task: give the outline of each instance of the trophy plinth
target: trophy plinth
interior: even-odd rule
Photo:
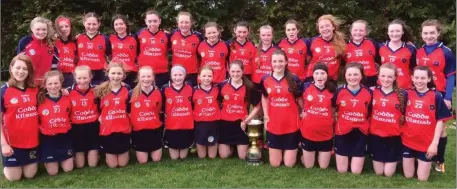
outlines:
[[[250,144],[247,155],[246,159],[249,165],[260,165],[262,162],[262,151],[260,146],[258,142],[259,138],[262,136],[262,132],[263,122],[259,120],[251,120],[247,125],[247,135],[249,138]]]

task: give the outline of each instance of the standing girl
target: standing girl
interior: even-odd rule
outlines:
[[[77,58],[76,45],[73,34],[72,26],[71,22],[69,18],[64,16],[59,16],[55,21],[55,27],[59,37],[58,38],[55,43],[57,50],[58,54],[58,58],[57,69],[63,73],[64,80],[63,85],[64,88],[70,87],[74,83],[73,72],[76,66]]]
[[[274,167],[280,166],[283,160],[286,167],[293,167],[296,162],[297,151],[299,140],[298,126],[299,118],[299,109],[297,100],[301,95],[300,79],[287,70],[287,56],[282,50],[278,49],[272,53],[271,63],[273,70],[272,74],[263,77],[261,83],[261,90],[263,94],[262,99],[262,105],[265,123],[266,137],[269,149],[269,155],[270,165]]]
[[[197,51],[201,58],[201,66],[207,65],[211,67],[214,73],[214,77],[213,82],[216,83],[220,83],[226,79],[226,72],[227,61],[229,49],[228,44],[220,39],[222,29],[217,23],[213,22],[208,22],[204,27],[205,35],[206,39],[199,44]]]
[[[40,148],[41,162],[43,162],[49,175],[56,175],[59,170],[59,163],[65,173],[66,172],[72,171],[74,166],[72,139],[69,131],[71,128],[70,120],[71,104],[70,97],[61,95],[62,84],[64,79],[62,74],[58,71],[50,71],[45,74],[42,88],[38,94],[38,112],[40,123],[40,129],[41,133],[40,140]]]
[[[350,63],[345,66],[344,72],[346,84],[338,89],[333,99],[333,104],[336,108],[338,115],[335,130],[335,149],[337,169],[339,173],[346,173],[350,164],[352,174],[361,174],[363,168],[366,150],[367,138],[369,125],[368,118],[370,117],[372,96],[371,91],[360,84],[365,78],[362,65],[358,63]]]
[[[123,167],[127,165],[129,160],[130,138],[130,131],[131,133],[130,123],[128,115],[130,109],[128,105],[129,100],[128,97],[128,89],[124,86],[121,85],[122,81],[125,77],[125,71],[121,63],[111,62],[107,70],[109,81],[104,82],[95,88],[95,93],[96,97],[100,98],[99,108],[100,112],[99,123],[100,121],[100,131],[99,135],[100,145],[100,150],[106,154],[106,162],[109,168]]]
[[[299,77],[299,79],[303,81],[305,77],[305,65],[307,56],[308,48],[305,40],[299,36],[299,25],[297,21],[290,19],[285,24],[285,30],[286,38],[282,39],[278,44],[278,47],[282,49],[286,54],[288,58],[288,64],[287,66],[291,73],[292,73]]]
[[[430,174],[430,170],[432,165],[431,159],[437,154],[440,136],[443,128],[444,121],[451,118],[452,116],[445,104],[442,95],[438,92],[431,89],[435,87],[433,80],[433,74],[430,68],[426,66],[417,66],[413,71],[412,82],[413,80],[414,89],[408,90],[408,98],[405,115],[406,119],[405,125],[403,129],[401,138],[404,146],[403,151],[403,171],[406,178],[412,178],[415,173],[415,162],[418,161],[417,170],[417,176],[420,181],[427,181]]]
[[[1,118],[2,116],[1,143],[3,173],[7,180],[12,181],[16,181],[21,179],[22,175],[26,178],[32,178],[36,175],[38,167],[38,159],[39,131],[38,114],[36,106],[37,102],[37,96],[38,90],[34,86],[34,68],[30,56],[20,54],[13,58],[9,66],[9,72],[11,77],[6,84],[1,87]]]
[[[260,41],[258,46],[257,47],[256,57],[255,61],[253,65],[253,70],[252,81],[255,85],[257,89],[260,89],[261,87],[260,83],[263,76],[266,75],[270,74],[273,70],[271,64],[271,57],[273,53],[277,48],[274,44],[273,41],[273,28],[269,25],[264,25],[260,27],[259,32]]]
[[[245,21],[238,21],[233,29],[234,35],[233,39],[230,42],[230,49],[229,62],[233,62],[235,60],[242,60],[244,68],[243,72],[245,76],[247,76],[250,80],[252,77],[252,67],[254,63],[256,55],[256,49],[255,45],[248,37],[250,33],[250,29],[249,24]]]

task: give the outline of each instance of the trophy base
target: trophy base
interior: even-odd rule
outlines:
[[[248,165],[251,166],[258,166],[262,164],[262,161],[252,161],[248,160]]]

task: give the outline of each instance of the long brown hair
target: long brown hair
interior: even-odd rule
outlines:
[[[400,108],[401,112],[404,112],[405,108],[405,97],[403,91],[402,93],[402,89],[399,88],[397,83],[397,79],[393,82],[393,90],[397,95],[398,99],[400,103]],[[394,74],[395,78],[398,78],[398,75],[397,68],[394,64],[390,63],[384,63],[386,64],[382,64],[379,69],[380,70],[383,68],[389,69],[394,71]],[[380,71],[379,72],[380,74]]]
[[[319,30],[319,22],[323,20],[329,20],[331,24],[332,24],[334,28],[333,32],[332,43],[333,43],[336,54],[337,57],[341,56],[344,54],[346,47],[345,35],[344,33],[340,31],[340,26],[343,22],[343,21],[333,15],[327,14],[328,15],[323,15],[320,17],[319,18],[316,24],[317,30]]]
[[[132,102],[137,98],[139,97],[142,91],[141,87],[141,83],[139,82],[140,76],[141,71],[144,70],[150,70],[154,79],[153,78],[152,87],[155,88],[156,88],[155,83],[155,74],[152,67],[148,66],[142,66],[139,70],[138,72],[137,79],[138,82],[136,86],[132,89],[132,94],[130,103],[131,102]]]
[[[244,21],[240,21],[238,22],[237,22],[233,28],[233,32],[234,31],[239,27],[246,27],[248,31],[249,32],[250,32],[250,28],[248,22]],[[230,44],[230,48],[231,50],[235,50],[235,48],[236,38],[237,40],[236,35],[235,33],[232,39],[232,42]]]
[[[348,64],[347,64],[344,69],[344,73],[345,83],[347,83],[346,77],[346,73],[349,68],[354,68],[358,69],[361,73],[362,78],[360,82],[361,87],[363,82],[364,84],[365,79],[366,79],[363,67],[363,65],[357,62],[352,62]]]
[[[435,90],[436,86],[433,79],[433,73],[431,69],[427,66],[425,66],[419,65],[421,66],[416,66],[413,71],[413,74],[411,75],[414,75],[414,72],[417,70],[425,71],[427,72],[427,76],[432,79],[427,83],[427,87],[431,90]]]
[[[94,90],[95,94],[96,97],[103,98],[107,95],[112,91],[112,88],[110,84],[110,82],[109,80],[102,83],[96,87],[95,88]],[[121,68],[124,74],[124,79],[125,77],[125,68],[124,68],[122,63],[112,62],[110,62],[107,71],[106,69],[106,74],[108,74],[111,69],[117,67]]]
[[[61,33],[59,25],[60,20],[61,21],[65,21],[65,20],[69,22],[70,32],[68,37],[67,38],[68,41],[74,41],[73,31],[71,19],[68,17],[61,15],[59,15],[56,19],[54,23],[55,31],[57,31],[57,33],[61,38]]]
[[[401,38],[402,41],[407,42],[414,42],[414,36],[411,31],[412,31],[408,25],[406,25],[405,21],[398,19],[396,19],[392,21],[387,25],[389,26],[394,24],[398,24],[402,26],[403,34]]]
[[[118,34],[117,33],[115,30],[114,26],[114,22],[119,19],[121,19],[124,23],[126,26],[126,34],[129,35],[130,33],[130,25],[126,17],[126,16],[119,14],[117,14],[113,16],[112,19],[111,25],[114,32],[114,33]]]
[[[52,77],[57,76],[59,77],[59,79],[61,86],[62,86],[64,79],[63,75],[60,71],[54,70],[50,71],[49,71],[44,74],[44,77],[42,85],[38,94],[37,97],[38,104],[42,104],[44,101],[47,93],[46,84],[48,79]]]
[[[15,56],[10,63],[9,67],[9,71],[10,77],[8,81],[8,86],[11,86],[18,87],[18,81],[14,77],[12,71],[15,64],[18,60],[23,61],[26,65],[28,73],[26,78],[24,81],[24,88],[33,87],[35,87],[34,82],[34,69],[31,58],[27,55],[25,55],[22,53]]]
[[[253,89],[254,91],[254,84],[243,74],[242,79],[243,84],[245,85],[246,89],[245,101],[249,102],[252,97],[251,97]],[[242,72],[245,72],[244,71],[244,66],[242,61],[240,60],[233,60],[229,65],[229,71],[232,66],[239,66]]]
[[[48,46],[53,47],[55,46],[55,41],[56,35],[55,35],[56,33],[54,29],[52,21],[46,18],[42,17],[36,17],[31,21],[30,26],[31,31],[32,29],[32,27],[37,23],[42,23],[46,24],[47,28],[47,35],[45,38],[46,41]]]
[[[297,76],[295,76],[289,71],[287,66],[286,64],[285,69],[284,76],[286,79],[289,86],[289,87],[296,98],[300,96],[300,92],[297,84],[296,79],[293,78]],[[272,54],[272,56],[275,55],[280,55],[284,56],[286,62],[288,62],[288,59],[285,52],[280,49],[275,49]]]

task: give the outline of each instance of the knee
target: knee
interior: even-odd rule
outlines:
[[[96,162],[92,162],[94,163],[88,163],[89,167],[93,168],[97,166],[98,163]]]
[[[83,163],[76,163],[76,168],[84,168],[85,164]],[[90,164],[89,165],[90,167]]]
[[[270,166],[275,167],[279,167],[281,164],[281,162],[277,161],[270,161]]]
[[[63,168],[64,173],[65,172],[69,172],[73,170],[73,166],[67,168]]]
[[[220,153],[220,157],[221,159],[225,159],[229,157],[231,155],[228,153]]]
[[[304,167],[307,168],[313,168],[314,166],[314,164],[304,164]]]
[[[146,164],[147,163],[147,159],[138,159],[138,163],[141,164]]]
[[[152,160],[153,162],[157,162],[161,161],[161,157],[158,157],[154,158],[153,156]]]
[[[360,169],[356,170],[351,170],[352,175],[353,174],[360,175],[362,172],[362,170]]]
[[[405,178],[409,179],[414,177],[414,174],[404,174]]]
[[[206,154],[198,154],[198,156],[201,160],[202,159],[206,158]]]
[[[394,174],[394,172],[385,172],[385,176],[388,177],[392,177]]]
[[[23,175],[19,174],[5,173],[4,174],[5,176],[8,181],[12,182],[21,180],[21,176]]]
[[[418,180],[421,181],[427,181],[428,179],[428,177],[424,176],[418,176]]]
[[[117,168],[118,166],[118,164],[116,163],[107,163],[107,166],[110,168]]]
[[[58,174],[58,169],[48,169],[47,171],[48,175],[53,176]]]
[[[295,166],[295,161],[287,161],[283,164],[285,164],[285,166],[291,168]]]

